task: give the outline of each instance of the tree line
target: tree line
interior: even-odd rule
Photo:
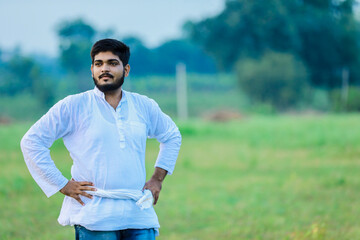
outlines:
[[[10,50],[0,49],[0,95],[11,97],[26,93],[31,95],[45,107],[51,106],[54,102],[63,96],[92,88],[93,84],[90,77],[90,48],[96,40],[107,37],[120,39],[130,46],[131,52],[130,64],[132,65],[131,76],[162,75],[174,75],[177,62],[182,62],[186,64],[188,72],[212,74],[218,72],[235,73],[237,80],[240,94],[245,93],[253,104],[263,105],[279,111],[302,108],[312,102],[330,102],[321,110],[360,111],[360,53],[360,26],[356,14],[356,0],[272,0],[264,1],[226,0],[225,9],[217,15],[195,22],[188,21],[183,26],[184,37],[168,41],[155,48],[148,48],[139,37],[129,36],[120,37],[111,30],[104,31],[96,29],[88,23],[80,19],[60,22],[56,28],[59,41],[59,56],[53,58],[41,55],[24,55],[18,49]]]
[[[357,87],[360,83],[360,36],[359,21],[356,17],[356,0],[298,0],[294,1],[282,0],[253,1],[239,0],[227,0],[225,10],[218,15],[196,22],[187,22],[184,26],[189,38],[201,45],[207,53],[214,57],[219,68],[224,71],[233,71],[237,73],[239,83],[241,87],[253,101],[258,102],[268,103],[279,109],[284,109],[296,106],[311,89],[325,89],[335,102],[339,100],[339,88],[343,88],[342,92],[345,108],[359,103],[353,110],[360,110],[360,102],[353,96],[360,93]]]
[[[154,48],[149,48],[143,43],[141,39],[133,36],[123,37],[119,37],[111,30],[103,31],[97,30],[88,23],[81,19],[76,20],[60,22],[56,28],[59,41],[59,56],[54,58],[42,55],[25,55],[18,48],[11,50],[0,49],[0,94],[2,97],[7,96],[14,96],[26,93],[35,96],[45,107],[51,106],[58,97],[77,92],[87,90],[93,87],[90,72],[91,59],[90,54],[91,47],[96,40],[103,38],[116,38],[121,40],[130,46],[131,52],[130,63],[132,66],[131,76],[160,75],[173,75],[175,72],[175,67],[177,63],[182,62],[186,64],[188,72],[205,73],[216,73],[216,68],[215,61],[208,55],[196,44],[191,40],[183,38],[171,40],[167,41],[159,46]]]

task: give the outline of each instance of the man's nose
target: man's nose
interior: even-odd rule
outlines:
[[[103,64],[101,71],[104,72],[109,72],[110,68],[108,64]]]

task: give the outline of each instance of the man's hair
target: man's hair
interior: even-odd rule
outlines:
[[[104,39],[97,41],[93,46],[90,53],[92,61],[93,64],[94,62],[94,58],[98,53],[103,52],[109,51],[111,52],[115,55],[117,55],[122,62],[124,67],[128,64],[130,56],[130,49],[127,45],[122,42],[115,39]]]

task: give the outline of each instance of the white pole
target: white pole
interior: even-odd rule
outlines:
[[[177,106],[178,118],[181,120],[187,120],[188,116],[187,101],[187,92],[186,71],[186,65],[183,63],[178,63],[176,66],[176,72],[177,92]]]

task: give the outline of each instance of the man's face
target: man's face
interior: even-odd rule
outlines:
[[[95,84],[100,91],[105,92],[113,91],[118,89],[123,85],[124,79],[128,75],[130,68],[129,64],[124,67],[118,56],[109,51],[105,52],[101,52],[94,56],[94,62],[91,66],[92,76]]]

